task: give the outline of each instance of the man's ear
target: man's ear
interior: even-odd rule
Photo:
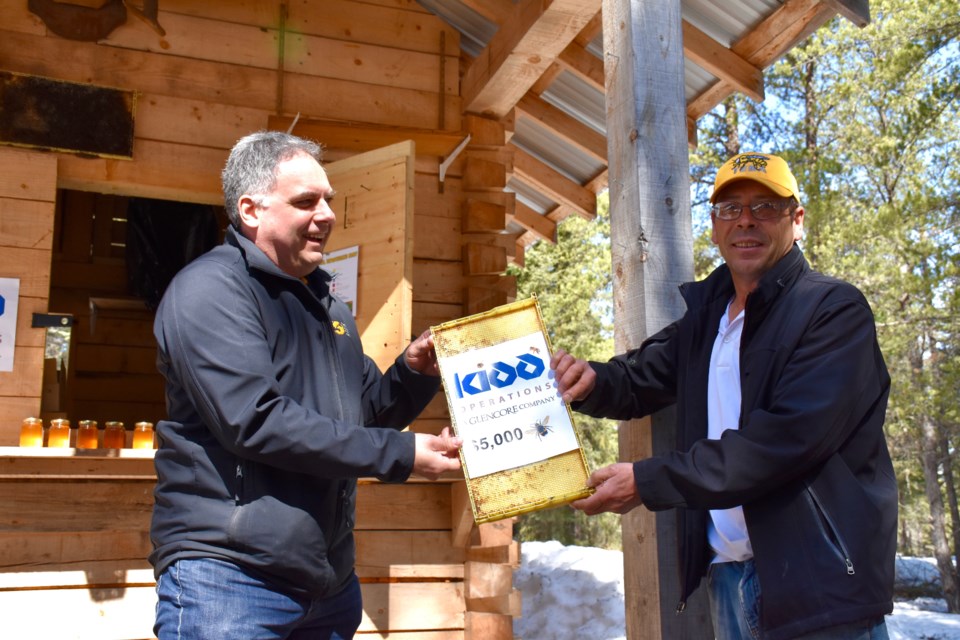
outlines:
[[[794,240],[797,241],[801,240],[803,236],[803,227],[805,212],[804,208],[802,206],[798,206],[795,210],[793,214]]]
[[[240,221],[243,226],[256,229],[259,225],[260,217],[262,211],[254,197],[245,193],[238,201],[238,210]]]

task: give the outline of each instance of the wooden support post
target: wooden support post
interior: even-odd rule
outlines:
[[[675,0],[603,0],[603,11],[612,255],[614,291],[615,348],[618,353],[639,346],[643,340],[683,314],[684,306],[676,285],[693,277],[682,37],[680,6]],[[711,637],[709,622],[699,601],[690,603],[682,616],[673,615],[680,595],[676,565],[676,514],[670,510],[657,517],[640,507],[622,517],[625,578],[627,638],[634,640],[702,638]],[[671,414],[660,413],[649,419],[620,423],[620,460],[640,460],[668,447],[674,442],[675,424]]]

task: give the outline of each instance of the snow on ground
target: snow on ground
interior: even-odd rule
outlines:
[[[621,552],[588,547],[565,546],[556,541],[548,542],[524,542],[521,546],[521,566],[514,574],[514,587],[522,593],[522,617],[514,621],[514,637],[524,640],[564,640],[569,639],[616,640],[625,638],[623,570]],[[893,614],[886,619],[891,640],[960,640],[960,615],[947,614],[944,600],[925,597],[903,602],[896,602]],[[897,558],[898,581],[911,580],[930,582],[936,575],[936,566],[929,558]]]

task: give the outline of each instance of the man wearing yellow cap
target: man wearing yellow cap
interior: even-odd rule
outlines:
[[[796,243],[802,236],[804,216],[796,180],[783,158],[763,153],[740,153],[719,169],[712,194],[712,239],[726,262],[704,280],[680,287],[688,309],[683,317],[629,352],[603,363],[585,361],[558,350],[552,361],[560,393],[578,412],[625,421],[677,405],[677,450],[631,463],[618,463],[595,471],[589,480],[597,493],[572,505],[590,515],[607,511],[623,513],[641,505],[653,510],[678,509],[682,587],[678,613],[704,577],[717,639],[887,640],[884,615],[891,612],[896,544],[897,486],[883,430],[890,381],[877,341],[873,315],[863,295],[853,285],[812,271]]]

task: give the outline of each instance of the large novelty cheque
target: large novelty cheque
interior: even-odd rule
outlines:
[[[570,411],[557,392],[549,365],[550,351],[536,299],[532,298],[431,328],[454,431],[464,440],[461,454],[475,521],[486,522],[569,502],[592,492],[586,486],[586,464]]]

